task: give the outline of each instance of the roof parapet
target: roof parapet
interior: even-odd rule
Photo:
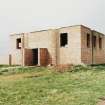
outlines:
[[[95,30],[92,30],[92,31],[102,35],[105,35],[105,34],[102,33]]]
[[[95,30],[93,30],[90,28],[86,26],[81,24],[82,25],[75,25],[62,27],[58,28],[50,29],[42,30],[30,32],[28,33],[34,33],[46,31],[53,30],[57,30],[70,27],[78,27],[78,26],[86,28],[94,32],[96,32],[100,34],[105,35],[105,34],[102,33]],[[15,34],[10,34],[10,36],[18,35],[22,35],[26,33],[17,33],[19,34],[13,33]]]

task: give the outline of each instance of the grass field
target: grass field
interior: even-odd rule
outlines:
[[[3,66],[0,66],[0,105],[96,105],[96,104],[99,100],[100,97],[104,97],[105,95],[105,65],[101,65],[97,66],[92,66],[94,67],[89,66],[87,67],[77,66],[73,68],[67,72],[63,73],[59,73],[54,71],[47,68],[14,68],[8,69],[8,65],[7,67]],[[5,67],[4,69],[2,68]]]

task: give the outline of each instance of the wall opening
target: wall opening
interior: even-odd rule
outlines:
[[[96,48],[96,36],[93,36],[93,41],[92,39],[93,47]]]
[[[16,47],[17,49],[21,49],[21,38],[17,38],[19,39],[16,39]]]
[[[68,34],[66,33],[61,33],[60,36],[60,46],[62,47],[66,47],[68,44]]]
[[[87,48],[91,47],[90,46],[90,34],[87,34]]]
[[[38,48],[36,49],[32,49],[33,61],[33,65],[38,65]]]
[[[102,38],[99,37],[99,48],[102,49]]]

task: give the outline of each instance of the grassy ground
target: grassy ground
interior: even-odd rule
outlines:
[[[0,105],[96,105],[96,104],[99,100],[100,97],[104,97],[105,95],[105,65],[98,65],[100,66],[89,67],[91,66],[85,67],[77,66],[73,68],[72,67],[73,71],[69,70],[68,72],[62,73],[54,72],[54,71],[47,68],[11,68],[10,70],[6,69],[2,69],[3,67],[0,68]]]

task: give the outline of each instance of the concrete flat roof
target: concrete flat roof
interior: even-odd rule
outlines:
[[[70,26],[61,27],[53,29],[48,29],[36,31],[28,32],[30,33],[34,33],[46,31],[53,30],[57,30],[70,27],[76,27],[80,26],[88,29],[94,31],[92,32],[96,32],[102,35],[104,35],[104,34],[95,30],[93,30],[90,28],[84,25],[74,25]],[[13,33],[15,34],[10,34],[10,36],[19,35],[24,35],[26,33],[17,33],[19,34]]]

